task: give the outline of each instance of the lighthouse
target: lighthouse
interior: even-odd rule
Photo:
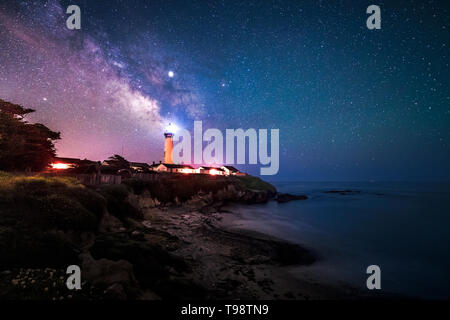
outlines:
[[[168,164],[173,164],[173,133],[171,132],[165,132],[164,134],[165,138],[164,151],[164,159],[163,163]]]

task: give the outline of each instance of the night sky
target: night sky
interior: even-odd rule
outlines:
[[[77,1],[2,1],[0,5],[0,98],[38,110],[28,120],[42,122],[55,131],[61,131],[62,139],[57,145],[57,155],[102,160],[115,153],[123,153],[128,160],[150,162],[162,160],[163,128],[170,122],[192,131],[193,120],[203,120],[203,128],[280,128],[280,172],[269,180],[450,180],[450,90],[449,45],[450,11],[448,1],[299,1],[224,1],[207,0]],[[67,30],[65,9],[72,3],[81,7],[82,30]],[[368,30],[366,8],[373,3],[381,7],[381,30]],[[239,167],[253,174],[259,173],[259,165]]]

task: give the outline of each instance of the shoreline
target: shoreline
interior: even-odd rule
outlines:
[[[26,199],[27,206],[18,206],[16,201],[4,206],[2,226],[4,268],[0,273],[0,299],[74,299],[78,300],[119,299],[211,300],[224,299],[362,299],[377,296],[306,272],[292,272],[315,264],[319,257],[312,249],[277,238],[268,234],[235,227],[240,214],[235,204],[248,206],[274,200],[277,189],[259,179],[251,177],[229,181],[193,179],[188,189],[177,181],[151,182],[130,180],[127,184],[88,188],[69,178],[15,178],[7,175],[4,181],[9,181],[9,196],[3,199]],[[68,292],[65,281],[65,271],[68,265],[79,265],[82,272],[83,285],[87,290]],[[44,203],[48,206],[41,208],[29,204]],[[60,207],[62,199],[71,205]]]
[[[172,253],[186,261],[192,271],[188,276],[192,281],[205,289],[209,299],[298,299],[302,300],[317,299],[352,299],[363,298],[364,294],[349,286],[338,287],[333,284],[324,284],[320,281],[304,276],[293,275],[291,268],[311,265],[317,261],[317,256],[312,250],[263,233],[233,227],[233,222],[239,217],[239,213],[230,210],[220,211],[205,214],[198,211],[186,212],[185,208],[173,207],[162,210],[158,208],[147,209],[144,215],[144,219],[151,221],[152,228],[159,229],[176,237],[183,243]]]

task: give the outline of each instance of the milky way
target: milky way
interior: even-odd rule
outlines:
[[[201,106],[196,107],[195,93],[191,92],[190,88],[169,80],[164,67],[153,54],[150,46],[146,55],[137,53],[127,58],[146,65],[142,72],[146,79],[147,84],[154,87],[154,94],[146,94],[126,71],[124,62],[120,61],[120,48],[108,45],[108,40],[98,41],[88,34],[71,31],[66,28],[64,8],[56,1],[49,1],[44,3],[23,3],[18,5],[19,11],[10,10],[0,11],[2,51],[0,55],[1,67],[1,98],[35,108],[38,112],[29,120],[44,122],[53,129],[61,131],[63,140],[58,143],[58,154],[99,159],[115,153],[120,153],[123,147],[130,156],[141,158],[148,157],[153,153],[160,153],[159,146],[162,129],[170,121],[170,113],[162,114],[161,107],[164,103],[173,108],[183,103],[189,115],[201,115]],[[146,143],[145,149],[140,144],[142,137]]]
[[[129,160],[150,162],[161,160],[163,141],[162,130],[170,121],[191,130],[194,120],[202,120],[205,127],[228,128],[280,128],[280,173],[273,179],[332,180],[450,179],[450,132],[449,10],[445,1],[397,1],[377,2],[382,10],[382,30],[367,30],[365,10],[373,1],[198,1],[6,1],[0,3],[0,98],[38,110],[28,120],[41,122],[63,134],[57,145],[58,155],[101,160],[115,153],[123,153]],[[82,14],[82,30],[67,30],[65,21],[68,16],[65,11],[69,4],[79,4]],[[255,174],[260,168],[248,166],[241,168]]]

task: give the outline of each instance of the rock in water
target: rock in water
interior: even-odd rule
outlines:
[[[305,200],[309,198],[305,195],[294,195],[287,193],[278,193],[276,199],[277,202],[279,203],[283,203],[295,200]]]
[[[332,190],[324,191],[324,193],[334,194],[347,195],[358,194],[362,191],[358,190],[355,190],[346,189],[342,190]]]

